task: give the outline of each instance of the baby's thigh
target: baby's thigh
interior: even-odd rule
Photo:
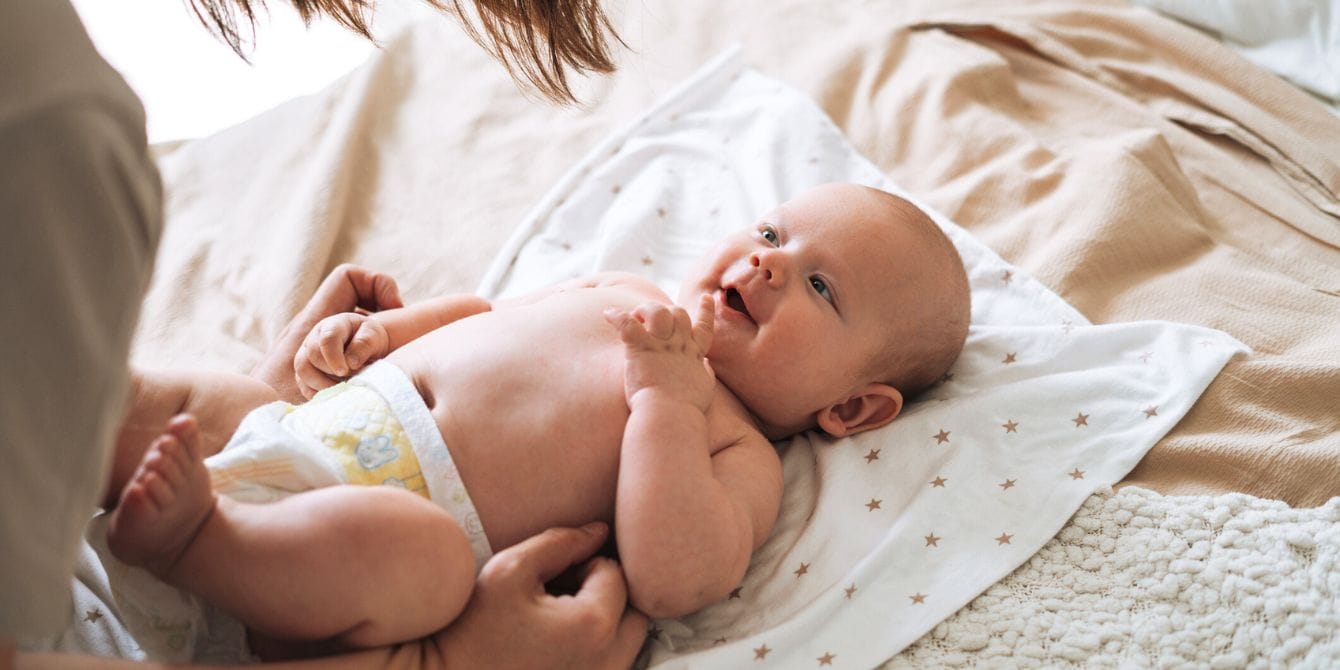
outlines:
[[[466,606],[475,581],[476,564],[467,533],[454,518],[432,502],[405,490],[382,486],[338,486],[319,490],[329,497],[347,497],[349,501],[322,500],[323,514],[342,508],[337,521],[328,515],[331,545],[343,545],[331,553],[340,556],[338,578],[332,573],[332,588],[351,590],[344,599],[364,607],[364,623],[340,635],[340,641],[349,647],[365,648],[406,641],[436,632],[454,620]]]

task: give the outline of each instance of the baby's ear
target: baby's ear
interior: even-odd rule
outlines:
[[[860,389],[848,400],[830,406],[819,411],[816,418],[817,425],[832,437],[841,437],[884,426],[893,420],[900,413],[903,403],[903,398],[900,392],[891,386],[879,383],[871,383]]]

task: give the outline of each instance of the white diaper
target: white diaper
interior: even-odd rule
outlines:
[[[276,401],[248,413],[224,449],[206,460],[215,491],[246,502],[272,502],[302,491],[339,484],[386,485],[407,489],[431,500],[454,517],[468,535],[478,571],[493,553],[473,504],[435,422],[407,374],[390,363],[380,360],[350,380],[326,389],[301,406]]]

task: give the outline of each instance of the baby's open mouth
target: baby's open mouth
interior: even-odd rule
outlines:
[[[746,304],[738,290],[731,288],[724,288],[724,300],[726,305],[732,309],[741,313],[752,321],[751,317]]]

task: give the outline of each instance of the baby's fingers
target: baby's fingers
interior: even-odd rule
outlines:
[[[617,308],[611,307],[603,311],[605,319],[618,330],[624,343],[641,345],[646,343],[650,338],[643,324],[631,312]]]
[[[673,335],[676,320],[674,312],[665,305],[658,303],[645,303],[634,309],[634,316],[644,325],[646,330],[653,336],[659,339],[668,339]]]
[[[715,315],[715,300],[711,294],[704,294],[700,297],[698,313],[692,327],[692,338],[701,351],[705,356],[710,349],[714,335]]]
[[[381,356],[387,347],[387,335],[383,327],[370,318],[361,325],[343,352],[345,361],[351,374],[373,360]]]
[[[299,390],[305,398],[309,399],[318,391],[334,384],[334,382],[321,370],[313,364],[307,345],[303,345],[298,351],[294,361],[294,372]]]
[[[345,360],[345,348],[353,329],[353,323],[341,315],[336,317],[325,319],[316,327],[316,334],[318,338],[318,352],[314,352],[314,362],[318,367],[331,374],[343,377],[350,373]]]

